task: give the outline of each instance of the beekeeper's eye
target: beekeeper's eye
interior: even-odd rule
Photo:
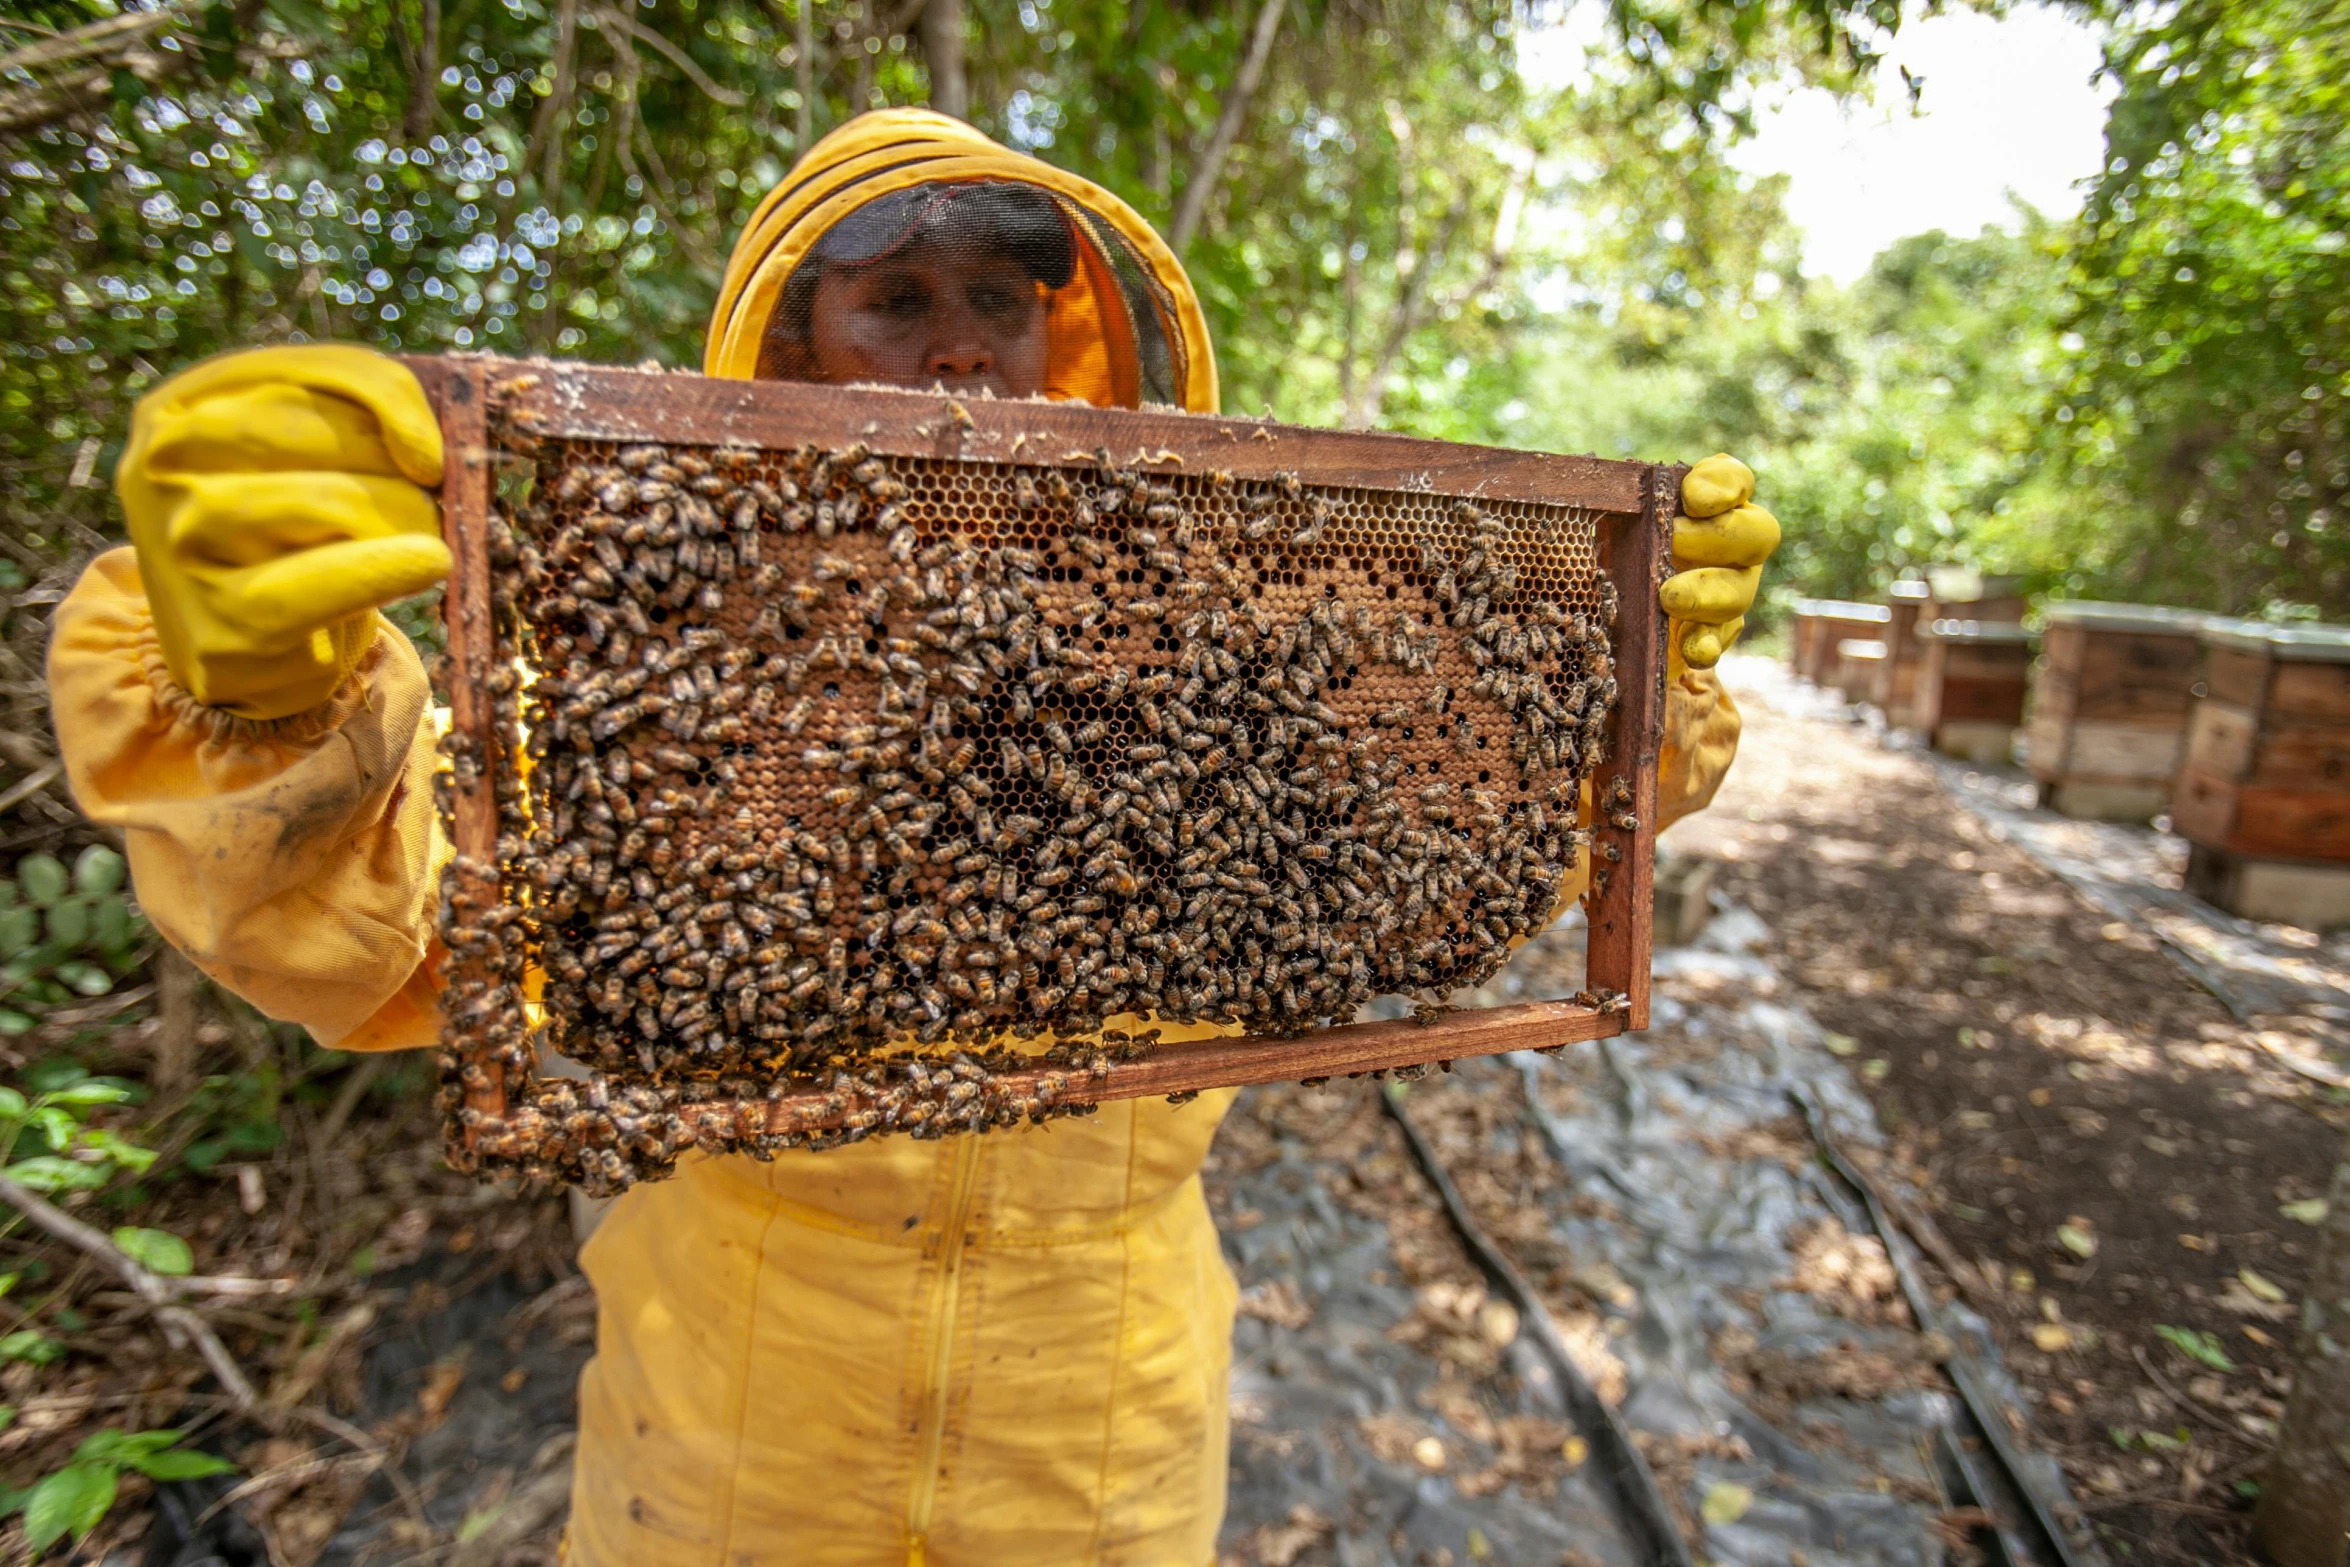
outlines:
[[[871,277],[865,291],[864,307],[901,322],[913,321],[929,315],[935,307],[934,293],[928,280],[910,271],[890,269]]]
[[[1033,300],[1034,288],[1020,286],[1024,279],[1007,271],[1005,276],[979,279],[972,282],[966,290],[966,301],[976,313],[990,318],[1001,319],[1016,316]]]

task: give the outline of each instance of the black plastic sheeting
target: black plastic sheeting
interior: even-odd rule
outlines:
[[[1945,1341],[1914,1326],[1856,1193],[1824,1168],[1796,1107],[1808,1098],[1843,1148],[1881,1144],[1871,1109],[1808,1016],[1777,1001],[1760,921],[1729,909],[1692,948],[1660,950],[1654,1026],[1645,1035],[1478,1063],[1413,1086],[1404,1102],[1454,1174],[1539,1138],[1556,1168],[1539,1190],[1541,1243],[1529,1248],[1521,1215],[1504,1250],[1539,1252],[1546,1290],[1584,1329],[1570,1332],[1594,1384],[1621,1390],[1617,1413],[1655,1459],[1655,1472],[1699,1559],[1739,1567],[1920,1567],[1998,1557],[1998,1542],[1966,1528],[1971,1495],[1958,1470],[1988,1463],[1939,1363],[1958,1349],[1989,1404],[2024,1407],[1980,1319],[1955,1301],[1936,1310]],[[1413,1313],[1412,1290],[1395,1282],[1379,1225],[1328,1197],[1349,1175],[1289,1138],[1274,1163],[1223,1179],[1222,1207],[1264,1211],[1266,1222],[1227,1241],[1245,1288],[1294,1278],[1317,1313],[1297,1330],[1245,1320],[1238,1343],[1233,1499],[1226,1560],[1246,1562],[1300,1503],[1333,1523],[1330,1540],[1296,1563],[1532,1562],[1642,1560],[1590,1466],[1561,1478],[1550,1495],[1461,1496],[1450,1477],[1379,1462],[1358,1436],[1363,1418],[1398,1411],[1425,1420],[1450,1447],[1475,1445],[1425,1406],[1434,1363],[1386,1336]],[[1571,992],[1580,979],[1580,931],[1570,926],[1548,933],[1468,1005]],[[1523,1335],[1485,1392],[1489,1403],[1564,1417]],[[2035,1454],[2022,1463],[2035,1489],[2065,1509],[2055,1461]],[[1872,1273],[1859,1297],[1832,1288],[1838,1257]],[[1493,1099],[1479,1115],[1460,1114],[1467,1098]]]

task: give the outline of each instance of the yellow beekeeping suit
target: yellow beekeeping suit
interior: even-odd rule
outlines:
[[[688,1159],[674,1180],[629,1191],[583,1253],[600,1310],[597,1354],[584,1374],[569,1560],[581,1567],[1077,1567],[1201,1567],[1212,1562],[1226,1485],[1226,1385],[1234,1293],[1197,1175],[1230,1095],[1117,1104],[1089,1118],[983,1137],[879,1139],[830,1153]],[[433,743],[424,673],[404,638],[377,616],[372,640],[289,631],[280,641],[303,671],[349,669],[326,703],[279,719],[235,717],[190,698],[159,636],[141,563],[124,549],[99,558],[57,613],[50,664],[57,730],[75,793],[92,817],[122,829],[141,900],[159,929],[229,988],[341,1049],[418,1048],[435,1037],[429,908],[441,847],[429,801]],[[762,205],[736,249],[710,330],[709,373],[748,377],[795,266],[850,211],[919,182],[979,178],[1030,182],[1077,213],[1078,262],[1052,302],[1052,395],[1215,407],[1214,362],[1190,283],[1149,226],[1109,194],[932,114],[899,110],[861,117],[816,146]],[[1709,800],[1736,747],[1738,718],[1709,670],[1678,670],[1670,687],[1660,816],[1667,821]],[[141,552],[171,546],[205,524],[185,509],[141,534]],[[124,460],[129,469],[188,439],[158,428]],[[355,439],[330,419],[303,462]],[[360,521],[338,535],[364,541],[399,532]],[[287,689],[247,657],[250,690]],[[354,381],[325,402],[372,396]],[[235,582],[206,590],[233,606]]]

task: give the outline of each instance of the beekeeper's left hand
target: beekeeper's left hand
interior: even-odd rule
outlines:
[[[1682,484],[1682,514],[1676,520],[1673,544],[1675,572],[1662,586],[1659,597],[1671,621],[1671,645],[1688,668],[1710,669],[1736,638],[1757,595],[1762,568],[1781,540],[1781,528],[1770,512],[1752,502],[1755,475],[1743,462],[1719,453],[1691,467]]]

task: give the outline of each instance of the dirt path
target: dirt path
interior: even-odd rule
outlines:
[[[1919,758],[1885,747],[1856,725],[1783,714],[1751,699],[1742,757],[1712,810],[1672,834],[1677,851],[1722,859],[1726,892],[1772,927],[1771,949],[1801,1004],[1841,1037],[1908,1172],[1974,1276],[1959,1282],[1995,1322],[2009,1364],[2044,1401],[2038,1420],[2101,1531],[2134,1562],[2246,1561],[2242,1506],[2270,1437],[2313,1234],[2304,1221],[2342,1146],[2342,1098],[2284,1070],[2137,925],[2111,920],[1958,807]]]

